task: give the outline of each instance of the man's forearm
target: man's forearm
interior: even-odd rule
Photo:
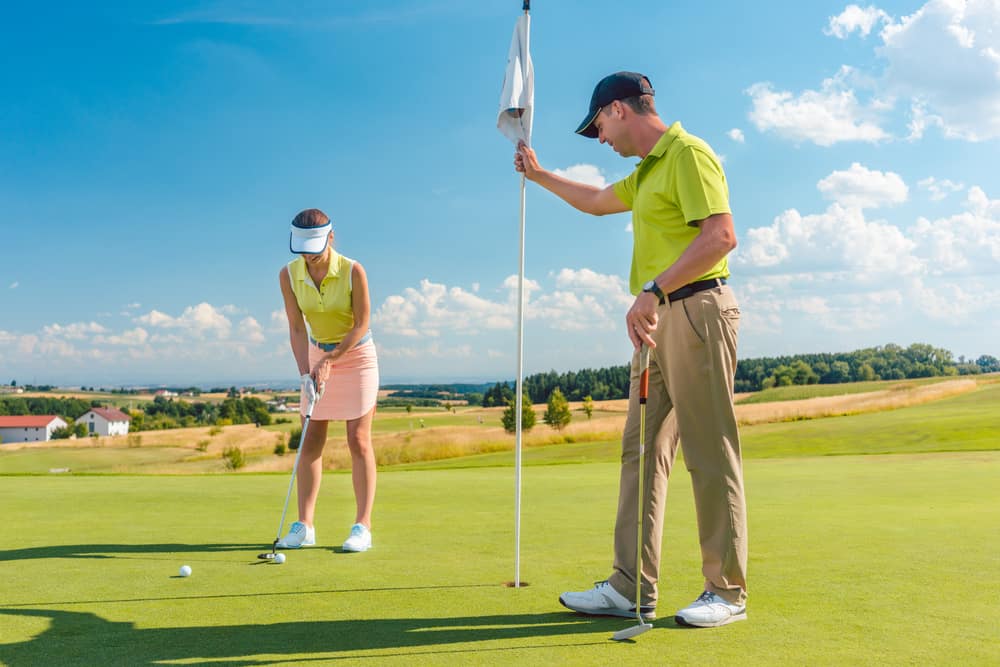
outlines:
[[[696,280],[707,272],[736,247],[736,241],[730,218],[725,225],[713,226],[710,232],[699,234],[672,265],[654,278],[657,284],[664,293],[669,293]]]
[[[569,180],[546,170],[539,170],[533,176],[532,181],[559,197],[578,210],[595,215],[603,214],[596,205],[596,201],[601,189],[593,186]]]

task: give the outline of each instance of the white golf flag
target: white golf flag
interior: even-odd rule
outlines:
[[[520,140],[530,145],[534,96],[533,71],[529,49],[530,17],[527,11],[519,17],[513,32],[500,102],[497,126],[501,133],[515,144]]]

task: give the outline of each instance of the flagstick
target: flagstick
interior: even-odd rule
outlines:
[[[520,558],[521,478],[522,435],[523,359],[523,316],[524,302],[525,224],[525,177],[523,173],[521,177],[520,202],[520,249],[518,287],[518,323],[517,356],[516,409],[515,413],[516,435],[515,462],[515,564],[514,587],[520,588]]]

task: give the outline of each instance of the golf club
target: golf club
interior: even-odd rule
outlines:
[[[637,526],[636,587],[635,608],[638,624],[613,634],[613,640],[620,641],[631,639],[653,628],[652,624],[644,621],[641,614],[642,550],[642,532],[643,518],[645,427],[645,414],[648,391],[649,359],[649,348],[643,343],[640,348],[639,359],[640,378],[639,385],[639,412],[640,418],[639,441],[638,476],[638,519]]]
[[[320,396],[316,395],[309,403],[303,424],[297,449],[287,493],[276,537],[273,541],[271,551],[258,554],[258,559],[267,560],[273,560],[276,555],[277,544],[280,540],[283,529],[290,497],[292,490],[303,445],[315,404]]]

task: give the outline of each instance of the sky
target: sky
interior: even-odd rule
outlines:
[[[520,176],[513,171],[513,146],[496,129],[499,94],[520,0],[390,0],[375,2],[220,0],[179,2],[19,3],[6,7],[0,31],[0,355],[0,383],[106,386],[157,384],[218,386],[296,381],[277,275],[288,260],[288,225],[299,209],[319,207],[334,220],[337,248],[367,269],[382,383],[492,381],[516,377]],[[653,82],[660,116],[705,139],[723,159],[739,245],[730,258],[731,283],[743,310],[738,356],[747,358],[924,342],[969,358],[1000,353],[1000,2],[993,0],[886,1],[868,5],[814,1],[709,2],[535,0],[530,16],[535,95],[533,144],[544,167],[599,186],[624,178],[637,163],[572,132],[585,115],[594,83],[614,70],[640,71]],[[632,351],[624,329],[632,239],[629,214],[588,217],[529,182],[526,197],[525,373],[623,365]]]

